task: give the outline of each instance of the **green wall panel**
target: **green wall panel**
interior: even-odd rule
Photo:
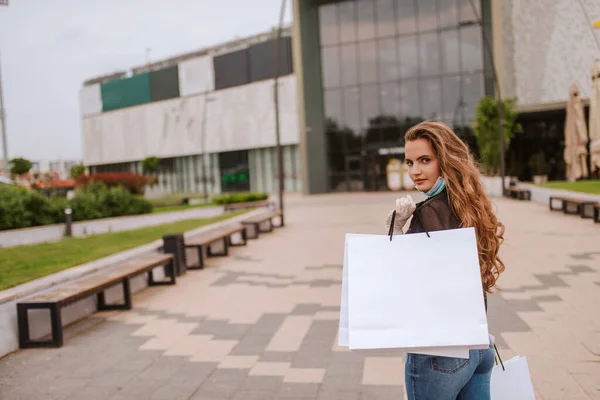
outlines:
[[[104,112],[132,106],[151,102],[150,74],[146,73],[142,73],[128,78],[108,82],[101,84],[101,89],[103,108]]]
[[[178,65],[172,67],[150,72],[150,79],[151,97],[152,101],[159,101],[179,97],[180,93],[179,90],[179,86]]]

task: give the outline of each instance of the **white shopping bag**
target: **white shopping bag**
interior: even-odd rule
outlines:
[[[430,238],[424,234],[396,235],[390,243],[388,235],[346,235],[339,336],[339,345],[357,349],[397,348],[410,352],[468,358],[468,349],[488,348],[489,341],[474,229],[468,228],[455,230],[430,232]]]
[[[492,372],[491,381],[491,400],[535,400],[535,396],[529,372],[528,364],[525,357],[518,356],[504,362],[504,371],[501,365],[495,366]]]

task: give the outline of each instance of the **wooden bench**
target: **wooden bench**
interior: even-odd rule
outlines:
[[[186,249],[193,248],[197,250],[198,258],[198,265],[188,265],[186,269],[204,269],[204,249],[206,249],[206,257],[219,256],[228,256],[228,248],[231,246],[242,246],[247,244],[247,238],[246,229],[244,225],[237,223],[235,224],[231,224],[206,231],[190,239],[186,240],[185,247]],[[221,241],[223,245],[223,251],[219,253],[216,253],[211,250],[211,245]],[[237,244],[232,241],[232,236],[241,232],[242,242]]]
[[[248,239],[258,239],[260,232],[272,232],[275,226],[272,222],[273,218],[281,217],[281,213],[280,210],[273,211],[269,210],[249,218],[242,221],[243,225],[252,227],[252,235],[248,235]],[[264,225],[266,223],[268,228],[264,229],[261,229],[261,225]],[[281,227],[280,223],[277,227]]]
[[[581,218],[594,218],[594,207],[599,204],[595,201],[587,200],[582,200],[580,199],[562,196],[551,196],[549,199],[549,207],[551,211],[562,211],[566,214],[577,214],[581,216]],[[554,201],[559,202],[560,206],[554,207]]]
[[[274,202],[267,200],[262,200],[260,201],[243,202],[226,204],[225,203],[224,208],[225,211],[230,211],[247,209],[265,207],[274,208]]]
[[[531,191],[527,189],[521,188],[514,186],[504,189],[504,196],[520,200],[531,200]]]
[[[140,274],[148,272],[148,286],[171,284],[176,284],[176,273],[172,255],[157,253],[128,261],[116,267],[108,269],[58,287],[23,300],[17,303],[17,311],[20,348],[53,347],[61,347],[63,343],[63,330],[61,318],[61,308],[91,295],[97,294],[97,311],[112,310],[124,310],[131,309],[132,303],[130,284],[130,279]],[[32,340],[30,336],[28,314],[30,309],[48,309],[50,313],[52,340]],[[105,290],[118,284],[122,284],[124,304],[105,304]],[[165,266],[169,280],[161,281],[154,281],[153,269],[160,266]]]

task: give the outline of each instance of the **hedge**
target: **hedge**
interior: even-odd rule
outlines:
[[[267,193],[253,193],[233,193],[218,195],[213,197],[212,200],[215,204],[221,204],[219,205],[246,202],[258,201],[267,200],[269,196]]]
[[[0,230],[15,229],[52,224],[65,222],[64,211],[69,205],[72,209],[73,221],[78,221],[138,214],[152,213],[153,206],[150,202],[138,196],[133,195],[125,188],[121,186],[109,188],[102,182],[93,182],[84,188],[78,190],[74,198],[70,201],[64,198],[58,198],[48,197],[34,190],[27,190],[21,187],[0,185]]]
[[[140,174],[130,173],[96,173],[98,174],[83,175],[77,178],[77,185],[80,187],[85,187],[94,182],[102,182],[109,188],[121,186],[124,187],[134,194],[140,195],[144,194],[144,189],[147,184],[151,184],[153,179]]]

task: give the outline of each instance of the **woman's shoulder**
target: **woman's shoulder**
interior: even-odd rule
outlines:
[[[460,221],[454,213],[450,204],[448,194],[446,190],[444,190],[437,195],[418,204],[415,212],[419,212],[419,217],[424,221],[425,225],[434,225],[437,229],[454,229],[460,227]]]

